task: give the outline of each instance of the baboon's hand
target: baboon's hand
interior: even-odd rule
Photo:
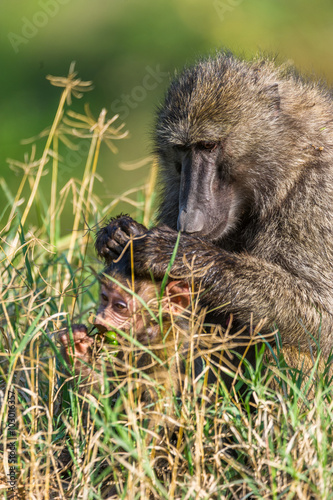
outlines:
[[[165,226],[160,226],[150,230],[142,237],[134,239],[133,243],[134,251],[134,265],[136,273],[140,275],[148,275],[152,273],[156,279],[162,279],[166,272],[173,255],[178,236],[178,232]],[[182,233],[180,237],[176,254],[171,271],[173,276],[183,277],[188,276],[198,268],[197,264],[202,261],[200,251],[198,255],[198,242],[199,238],[188,234]],[[218,251],[213,245],[200,240],[200,248],[202,248],[204,254],[211,252],[214,257]],[[197,267],[192,269],[192,265]]]
[[[111,219],[108,224],[98,231],[96,237],[95,248],[98,255],[101,258],[108,264],[117,259],[130,239],[136,237],[141,236],[147,232],[147,228],[141,224],[135,221],[129,215],[122,215]]]
[[[80,359],[86,362],[90,362],[91,352],[91,348],[94,341],[91,337],[88,336],[88,331],[85,325],[81,324],[72,325],[73,341],[73,347],[71,343],[70,335],[67,329],[64,330],[59,333],[58,338],[62,345],[61,352],[66,361],[66,362],[70,364],[72,360],[77,361],[75,360]]]

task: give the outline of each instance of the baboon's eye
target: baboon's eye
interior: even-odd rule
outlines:
[[[101,300],[104,302],[108,302],[108,297],[106,293],[102,292],[100,296],[101,296]]]
[[[217,143],[213,142],[205,141],[203,141],[197,144],[200,149],[204,149],[209,151],[210,152],[214,151],[217,147]]]
[[[183,145],[179,144],[180,145],[174,145],[173,148],[175,151],[184,152],[188,151],[189,147],[187,145]]]
[[[118,310],[120,312],[122,312],[127,309],[127,305],[126,302],[122,301],[118,301],[114,303],[114,308]]]

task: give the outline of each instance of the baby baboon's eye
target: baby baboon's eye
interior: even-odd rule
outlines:
[[[126,310],[127,309],[127,305],[126,302],[122,301],[118,301],[114,303],[114,308],[120,312],[122,312]]]
[[[108,302],[108,296],[105,292],[101,292],[101,295],[100,296],[102,301],[104,302]]]

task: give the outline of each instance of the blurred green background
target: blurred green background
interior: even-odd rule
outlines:
[[[278,55],[281,61],[287,59],[309,74],[315,74],[331,83],[333,79],[333,0],[201,0],[14,0],[2,1],[0,21],[2,41],[0,49],[2,65],[1,71],[0,174],[15,192],[21,176],[10,170],[6,162],[8,157],[23,161],[24,153],[31,151],[31,146],[21,145],[20,140],[36,135],[52,123],[61,90],[51,86],[45,79],[46,74],[66,76],[71,61],[75,60],[80,78],[94,81],[94,90],[84,96],[84,102],[89,102],[91,110],[97,117],[102,107],[107,108],[109,117],[118,112],[130,133],[130,138],[118,142],[119,152],[115,157],[107,148],[103,149],[98,171],[105,178],[105,183],[96,185],[96,192],[106,201],[113,195],[143,182],[148,168],[133,172],[125,172],[119,169],[119,163],[138,160],[150,154],[150,134],[154,121],[155,106],[160,102],[173,72],[194,61],[200,56],[214,52],[216,48],[227,47],[237,54],[243,54],[248,57],[260,50]],[[83,163],[76,159],[63,166],[63,181],[72,176],[82,178]],[[73,103],[76,110],[83,111],[83,101]]]

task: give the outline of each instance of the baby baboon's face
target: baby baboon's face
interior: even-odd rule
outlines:
[[[125,332],[133,332],[140,342],[145,343],[154,343],[160,336],[160,331],[158,323],[156,319],[159,313],[159,305],[160,285],[156,285],[150,280],[140,280],[135,283],[135,294],[126,290],[131,290],[130,283],[124,280],[120,281],[118,275],[116,280],[128,289],[125,290],[118,284],[110,280],[103,278],[100,291],[100,303],[96,315],[94,323],[100,333],[104,333],[115,328],[119,329]],[[161,302],[163,314],[171,313],[174,315],[179,315],[181,311],[189,305],[190,299],[189,289],[187,284],[180,282],[172,282],[167,285]]]
[[[130,328],[134,310],[135,310],[135,299],[132,295],[121,288],[121,287],[110,281],[110,283],[102,282],[100,292],[100,301],[96,316],[94,323],[98,330],[102,333],[115,327],[120,329],[127,330]]]

